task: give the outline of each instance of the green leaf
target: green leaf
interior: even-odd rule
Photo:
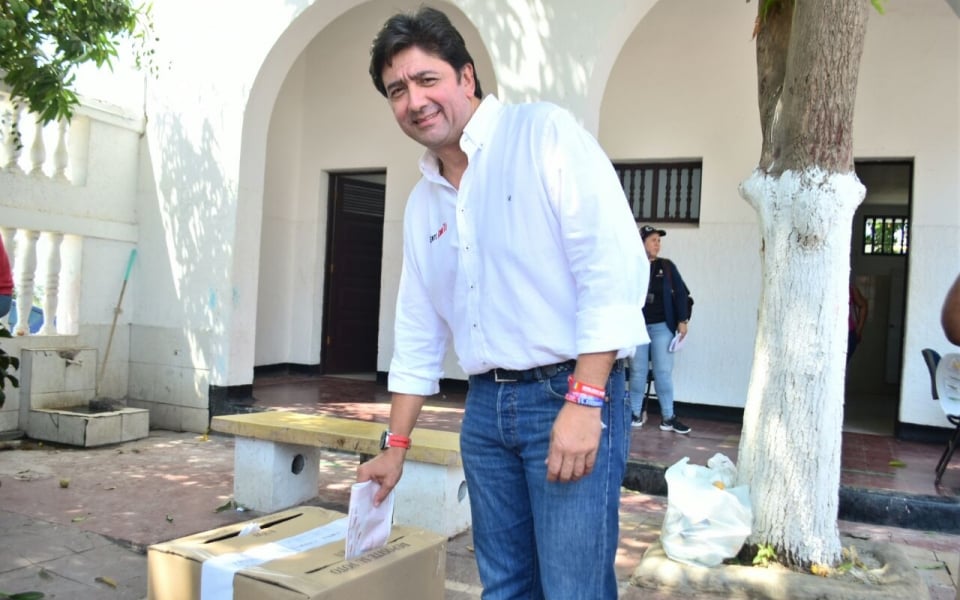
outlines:
[[[0,72],[10,91],[11,99],[23,100],[31,112],[38,114],[44,123],[57,119],[69,119],[79,102],[73,90],[73,71],[84,63],[112,67],[111,59],[118,57],[118,44],[123,38],[140,39],[137,59],[146,55],[146,40],[155,40],[154,35],[137,35],[153,30],[149,5],[134,6],[130,0],[100,0],[94,3],[88,0],[27,2],[23,0],[5,0],[0,3]],[[148,70],[153,68],[153,64],[146,60]]]

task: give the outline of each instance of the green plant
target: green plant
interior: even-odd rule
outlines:
[[[767,566],[776,562],[777,556],[775,548],[769,544],[761,544],[757,546],[757,551],[752,562],[754,566]]]
[[[12,387],[19,387],[19,379],[8,371],[12,370],[18,370],[20,362],[18,357],[13,356],[9,354],[0,346],[0,408],[4,406],[6,395],[4,389],[5,389],[7,380],[9,380]],[[0,338],[12,338],[11,333],[4,327],[0,325]],[[19,596],[10,596],[19,600],[29,600],[28,598]],[[5,596],[0,592],[0,600],[4,600]]]
[[[41,600],[45,598],[45,594],[41,592],[26,592],[11,594],[0,592],[0,600]]]
[[[100,67],[105,65],[112,68],[111,59],[118,57],[118,41],[125,37],[137,42],[136,65],[155,73],[152,63],[153,50],[147,46],[153,42],[149,5],[133,6],[129,0],[2,0],[0,4],[0,79],[8,85],[12,100],[22,99],[44,124],[57,119],[69,119],[80,101],[73,89],[76,66],[91,62]]]

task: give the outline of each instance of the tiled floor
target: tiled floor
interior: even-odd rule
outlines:
[[[35,589],[53,597],[78,600],[141,599],[146,593],[146,559],[143,552],[149,545],[252,518],[253,513],[231,508],[235,454],[232,436],[154,431],[145,439],[97,448],[58,447],[25,440],[18,450],[0,451],[0,538],[9,543],[0,552],[0,589],[15,591]],[[389,411],[389,393],[375,382],[326,377],[259,377],[253,388],[260,407],[308,412],[323,412],[385,422]],[[890,438],[847,434],[844,447],[844,481],[863,476],[865,483],[921,495],[933,492],[933,468],[941,448],[900,442]],[[956,569],[960,537],[936,527],[910,528],[840,518],[839,532],[861,539],[892,543],[915,552],[909,558],[926,580],[932,600],[956,599]],[[633,587],[627,582],[647,548],[659,538],[667,497],[624,490],[621,495],[621,537],[616,560],[622,600],[667,600],[691,597],[689,593]],[[701,462],[718,450],[735,458],[739,432],[738,425],[690,419],[693,432],[685,437],[649,426],[633,432],[633,458],[665,466],[685,456]],[[446,600],[474,600],[480,596],[480,585],[468,532],[449,541],[446,562]],[[345,511],[359,460],[354,454],[326,452],[322,460],[319,496],[310,503]],[[440,429],[456,429],[461,421],[463,393],[452,393],[429,400],[420,424]],[[938,493],[955,498],[960,478],[959,457]],[[889,467],[890,459],[902,460],[904,468]],[[96,534],[118,542],[109,545]],[[136,549],[118,553],[117,547]]]
[[[955,498],[960,497],[960,451],[953,459],[939,486],[934,486],[934,469],[944,445],[903,441],[890,436],[845,432],[843,437],[841,483],[847,486]],[[383,385],[354,378],[326,376],[269,376],[256,378],[253,394],[259,407],[306,412],[319,412],[387,422],[390,396]],[[716,452],[722,452],[736,462],[741,427],[739,423],[713,421],[683,417],[692,430],[687,436],[659,430],[652,422],[633,432],[631,454],[632,459],[668,466],[685,456],[694,463],[703,464]],[[429,399],[421,414],[419,426],[454,431],[459,427],[464,400],[464,393],[447,391]]]

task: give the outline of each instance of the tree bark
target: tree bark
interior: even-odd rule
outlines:
[[[852,129],[856,85],[866,28],[867,0],[780,0],[757,23],[758,96],[763,140],[759,167],[740,185],[740,193],[758,212],[761,237],[762,289],[754,356],[738,457],[741,482],[749,484],[754,512],[753,532],[748,543],[773,545],[782,561],[795,566],[837,565],[842,557],[837,524],[847,327],[850,232],[853,215],[866,192],[854,173]]]

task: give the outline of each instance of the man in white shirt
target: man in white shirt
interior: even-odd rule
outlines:
[[[414,14],[398,14],[388,20],[373,42],[370,71],[375,86],[388,100],[401,130],[427,148],[419,164],[423,176],[409,196],[404,219],[404,258],[396,314],[394,355],[390,368],[391,414],[384,452],[358,469],[358,482],[373,479],[381,483],[378,502],[396,485],[424,397],[438,392],[443,358],[450,342],[470,380],[460,441],[471,506],[473,538],[485,598],[617,598],[614,560],[618,541],[619,493],[629,451],[630,407],[625,392],[623,361],[647,338],[640,306],[648,281],[636,267],[644,253],[639,235],[613,167],[595,140],[564,111],[550,104],[502,105],[493,95],[483,99],[472,60],[462,38],[442,12],[423,7]]]

